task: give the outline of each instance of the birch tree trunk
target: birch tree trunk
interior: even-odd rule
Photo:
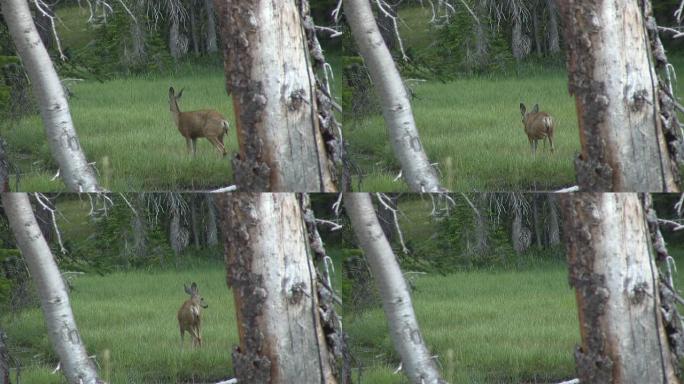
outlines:
[[[368,0],[345,0],[343,3],[345,16],[348,22],[357,45],[368,69],[381,103],[385,122],[390,136],[390,140],[394,153],[402,168],[404,178],[413,192],[434,192],[443,191],[440,181],[423,148],[416,125],[408,95],[403,82],[391,55],[385,44],[377,25],[370,4]]]
[[[62,85],[48,53],[42,43],[32,19],[31,12],[26,0],[0,0],[1,9],[18,53],[22,60],[23,65],[31,81],[33,92],[38,101],[45,131],[53,157],[59,165],[61,176],[67,188],[73,192],[93,192],[102,190],[97,181],[94,173],[82,151],[71,116],[67,100]]]
[[[548,12],[548,23],[547,27],[548,31],[548,46],[549,52],[553,55],[560,53],[559,25],[558,24],[558,9],[556,4],[556,0],[546,0]]]
[[[225,73],[227,81],[227,88],[232,96],[236,116],[239,153],[232,163],[236,182],[241,190],[258,191],[334,192],[336,188],[333,173],[334,166],[329,158],[320,128],[319,111],[320,106],[316,100],[316,85],[300,10],[295,0],[284,0],[280,1],[258,0],[247,2],[243,0],[215,0],[225,51]]]
[[[431,354],[423,340],[413,307],[408,287],[389,243],[385,237],[374,210],[370,195],[365,193],[345,193],[344,198],[346,211],[351,220],[352,226],[361,247],[367,259],[383,302],[383,307],[389,326],[391,336],[395,349],[401,357],[404,372],[413,384],[431,384],[446,383],[441,377]]]
[[[584,0],[570,0],[558,2],[564,24],[569,80],[569,91],[576,99],[580,138],[582,150],[575,162],[578,184],[583,191],[629,191],[674,192],[679,190],[678,169],[668,147],[663,131],[655,91],[658,85],[644,20],[639,1],[599,2]]]
[[[319,315],[316,273],[310,249],[302,210],[295,194],[239,193],[220,196],[220,211],[226,256],[227,281],[234,294],[240,338],[240,345],[233,352],[233,366],[239,383],[267,383],[271,384],[310,383],[335,384],[336,380]]]
[[[34,216],[28,195],[21,193],[5,193],[1,195],[4,208],[19,248],[28,267],[40,298],[41,305],[48,331],[48,338],[60,360],[62,371],[70,384],[91,384],[102,383],[98,378],[96,370],[88,356],[79,332],[71,309],[68,295],[64,282],[48,245],[44,239]]]
[[[215,17],[214,13],[213,0],[205,0],[205,7],[207,19],[206,26],[207,39],[206,44],[206,48],[208,53],[214,53],[218,51],[217,46],[217,39]]]
[[[655,284],[658,278],[648,229],[642,205],[636,194],[583,193],[561,195],[560,199],[564,221],[564,234],[568,255],[570,284],[575,288],[579,315],[582,344],[576,351],[575,356],[580,382],[587,383],[625,384],[630,383],[672,384],[679,383],[673,368],[661,314],[658,288]]]

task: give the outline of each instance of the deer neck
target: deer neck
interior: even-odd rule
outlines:
[[[174,100],[171,106],[171,113],[173,118],[176,125],[179,126],[179,117],[181,112],[180,112],[177,101],[175,100]]]

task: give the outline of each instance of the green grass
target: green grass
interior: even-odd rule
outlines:
[[[89,161],[95,161],[100,174],[99,179],[105,188],[115,191],[146,190],[174,190],[205,189],[232,184],[230,157],[220,158],[207,139],[199,139],[196,159],[187,154],[185,140],[178,131],[169,112],[168,89],[171,84],[178,89],[186,87],[180,106],[183,111],[207,108],[215,109],[224,114],[232,127],[224,140],[229,154],[238,150],[234,132],[235,127],[231,100],[225,94],[223,72],[218,68],[202,68],[190,66],[181,76],[152,76],[145,78],[136,77],[112,80],[105,83],[89,81],[74,85],[73,90],[77,97],[70,99],[71,111],[81,144]],[[34,116],[0,129],[0,133],[8,142],[13,154],[23,169],[20,189],[26,191],[52,191],[65,189],[60,180],[50,181],[57,168],[52,160],[39,116]]]
[[[101,374],[113,383],[210,381],[232,376],[230,350],[237,342],[232,296],[225,285],[224,272],[221,265],[207,265],[190,270],[180,271],[114,273],[103,277],[91,275],[76,278],[71,300],[81,333],[90,354],[96,354]],[[573,293],[568,287],[564,269],[556,264],[555,268],[525,272],[476,272],[439,276],[430,275],[419,277],[413,299],[424,336],[433,353],[438,354],[443,373],[453,383],[512,383],[535,378],[540,380],[566,378],[573,375],[573,346],[579,339]],[[360,314],[343,313],[345,329],[350,333],[354,354],[363,364],[362,383],[404,383],[403,377],[392,373],[399,362],[391,345],[383,313],[378,309]],[[48,343],[40,311],[36,309],[1,318],[11,341],[13,354],[22,359],[22,375],[28,383],[63,383],[61,376],[48,373],[57,363]],[[204,347],[198,350],[180,350],[175,313],[185,297],[181,283],[196,281],[209,306],[204,312],[203,331]]]
[[[96,354],[100,372],[104,379],[112,383],[162,383],[200,381],[216,381],[231,375],[231,350],[238,340],[232,297],[225,284],[225,270],[217,264],[184,271],[114,273],[105,277],[90,275],[74,279],[75,289],[71,294],[71,301],[80,331],[90,354]],[[56,366],[56,359],[49,346],[41,312],[35,309],[4,317],[3,321],[13,345],[14,354],[22,359],[22,382],[41,384],[46,383],[64,383],[61,376],[48,373]],[[209,307],[203,311],[203,348],[192,350],[187,334],[185,349],[180,350],[176,312],[186,297],[182,284],[196,281]]]

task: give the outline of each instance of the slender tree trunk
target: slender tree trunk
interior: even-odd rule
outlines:
[[[559,215],[557,203],[557,197],[553,194],[547,194],[547,205],[548,213],[547,211],[548,223],[548,242],[549,246],[555,246],[560,244],[560,235],[558,215]]]
[[[216,206],[214,200],[214,196],[210,194],[205,195],[207,208],[208,216],[207,214],[206,242],[209,247],[212,247],[218,244],[218,230],[216,216]]]
[[[658,288],[656,284],[658,271],[654,263],[653,251],[642,205],[636,194],[583,193],[579,194],[563,194],[560,198],[564,221],[564,232],[570,272],[570,282],[576,291],[582,341],[575,354],[580,383],[629,384],[633,383],[668,384],[679,383],[674,371],[661,315]]]
[[[9,191],[9,162],[7,158],[7,146],[5,141],[0,136],[0,193]]]
[[[529,53],[530,49],[530,43],[528,38],[523,31],[523,27],[520,15],[514,15],[513,19],[512,32],[512,39],[511,44],[513,57],[518,61],[525,59]]]
[[[371,76],[382,105],[383,115],[389,132],[391,144],[395,155],[398,159],[403,171],[403,176],[413,192],[435,192],[443,190],[438,177],[425,152],[421,142],[406,89],[390,53],[386,46],[375,21],[369,0],[347,0],[343,2],[345,16],[351,28],[352,33]]]
[[[558,9],[556,4],[556,0],[546,0],[547,4],[548,18],[548,23],[547,27],[548,33],[548,46],[549,52],[553,55],[560,53],[559,25],[558,22]]]
[[[192,38],[193,49],[195,56],[200,56],[200,46],[197,21],[196,18],[196,4],[191,3],[189,9],[191,40]]]
[[[269,191],[334,192],[336,188],[318,117],[319,106],[316,100],[316,85],[300,11],[295,0],[270,1],[216,0],[215,5],[218,12],[222,33],[222,41],[225,45],[225,71],[228,89],[232,96],[237,123],[239,155],[232,161],[236,182],[242,190],[257,191]]]
[[[217,44],[217,39],[215,17],[213,4],[213,0],[205,0],[205,8],[207,17],[206,28],[207,37],[206,45],[206,49],[208,53],[214,53],[218,51]]]
[[[531,243],[531,231],[523,222],[523,213],[519,207],[514,207],[514,214],[511,233],[512,242],[514,250],[518,253],[522,253],[526,252],[529,248]]]
[[[537,248],[541,250],[543,247],[543,236],[542,221],[539,206],[539,201],[541,196],[537,194],[532,194],[533,220],[535,234],[535,238],[537,246]]]
[[[9,354],[6,342],[7,338],[5,333],[0,327],[0,384],[10,384],[10,371]]]
[[[535,47],[537,55],[540,59],[543,55],[543,49],[541,31],[542,29],[540,25],[539,11],[539,3],[533,5],[532,13],[533,21],[532,19],[533,25],[533,30],[535,41]]]
[[[19,55],[32,84],[33,94],[37,97],[45,131],[52,154],[59,166],[61,176],[67,188],[73,192],[90,192],[101,191],[93,171],[83,153],[74,127],[64,90],[48,53],[42,43],[34,25],[29,7],[25,0],[0,0],[0,6]]]
[[[401,357],[404,372],[412,383],[419,384],[429,384],[446,383],[441,377],[431,354],[423,340],[413,307],[408,287],[389,243],[385,237],[374,210],[370,195],[365,193],[346,193],[344,196],[345,206],[360,246],[365,254],[374,277],[383,302],[383,307],[389,326],[391,336],[395,349]]]
[[[197,204],[200,202],[196,198],[196,194],[190,194],[189,196],[190,214],[191,218],[192,234],[193,241],[196,250],[199,250],[201,247],[199,227],[199,219],[197,210],[198,210]]]
[[[336,383],[319,314],[316,273],[310,249],[302,210],[295,194],[240,193],[223,195],[220,199],[220,210],[226,255],[227,281],[234,294],[240,339],[240,346],[233,351],[233,365],[239,383],[267,383],[271,384],[290,383]]]
[[[96,369],[89,358],[79,332],[71,309],[68,295],[64,282],[48,245],[44,239],[36,221],[27,194],[5,193],[2,197],[2,202],[18,245],[30,272],[41,301],[41,305],[48,331],[48,337],[61,363],[62,371],[70,384],[92,384],[101,383],[97,375]]]
[[[673,192],[679,190],[678,169],[666,143],[655,93],[658,86],[646,30],[639,1],[599,2],[584,0],[569,0],[558,2],[564,22],[565,39],[567,46],[569,81],[569,92],[575,96],[576,101],[582,150],[575,162],[579,186],[584,191],[632,191]]]

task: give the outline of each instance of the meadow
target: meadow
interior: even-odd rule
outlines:
[[[224,271],[220,264],[204,263],[189,269],[178,270],[121,272],[104,276],[88,275],[75,278],[71,299],[77,322],[90,354],[96,354],[101,375],[112,383],[129,383],[209,382],[232,376],[230,352],[237,341],[232,295],[225,285]],[[568,287],[564,267],[558,266],[524,272],[472,272],[441,276],[435,275],[421,276],[415,280],[414,304],[425,339],[435,354],[447,379],[452,383],[547,383],[574,376],[573,349],[579,338],[573,293]],[[393,373],[400,361],[393,350],[382,310],[378,308],[361,313],[343,313],[345,329],[349,332],[353,355],[361,365],[361,383],[405,383],[402,375]],[[50,373],[56,365],[55,355],[49,347],[40,309],[31,309],[18,314],[6,315],[1,320],[15,349],[22,360],[21,381],[38,384],[63,383],[62,375]],[[203,348],[192,350],[188,345],[181,351],[175,314],[186,296],[181,284],[196,281],[209,307],[203,311]]]

